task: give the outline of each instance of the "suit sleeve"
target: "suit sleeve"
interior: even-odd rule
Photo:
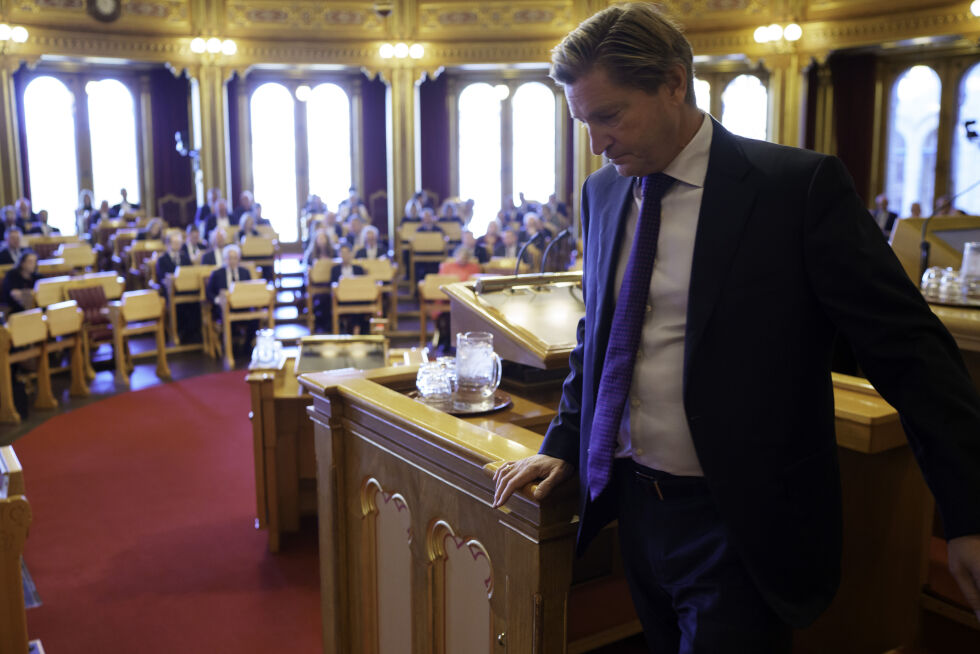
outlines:
[[[929,307],[892,252],[876,223],[863,208],[846,170],[837,158],[827,158],[819,165],[811,181],[806,221],[805,252],[810,283],[828,316],[847,337],[866,376],[886,400],[899,411],[911,448],[937,501],[948,538],[980,532],[980,400],[954,340]]]
[[[576,346],[571,353],[569,361],[570,371],[563,384],[562,394],[558,414],[550,425],[538,453],[562,459],[577,467],[580,459],[580,446],[583,365],[585,350],[586,316],[578,321],[576,333]],[[583,230],[583,237],[587,240],[587,234],[589,221],[588,210],[588,179],[583,186],[581,199],[582,205],[581,213]],[[583,296],[588,285],[587,280],[583,276]]]

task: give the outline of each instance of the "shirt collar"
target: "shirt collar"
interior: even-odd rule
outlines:
[[[681,182],[694,187],[703,188],[706,175],[713,132],[712,119],[702,112],[702,124],[691,140],[663,171],[666,174]],[[642,195],[642,187],[638,178],[634,178],[634,194],[638,196]]]

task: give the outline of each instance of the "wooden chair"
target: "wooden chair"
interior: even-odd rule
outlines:
[[[66,296],[66,289],[73,281],[70,276],[64,275],[65,276],[50,277],[37,280],[34,287],[35,306],[43,308],[65,300]]]
[[[78,277],[73,278],[72,283],[68,285],[67,289],[98,285],[102,287],[105,295],[108,300],[115,300],[120,298],[125,290],[125,283],[122,277],[118,276],[114,271],[105,271],[101,272],[86,273]]]
[[[128,253],[128,268],[126,280],[127,287],[132,290],[140,290],[148,287],[150,281],[155,278],[155,259],[166,250],[162,240],[144,240],[142,241],[135,241],[130,245]]]
[[[462,281],[456,275],[427,274],[423,280],[418,283],[420,331],[420,347],[425,347],[428,340],[428,334],[427,321],[429,312],[444,311],[449,309],[449,297],[441,290],[441,286]]]
[[[140,334],[154,334],[156,339],[157,376],[163,379],[170,379],[171,375],[166,358],[165,335],[164,337],[165,301],[158,293],[152,290],[137,290],[124,292],[120,300],[110,303],[115,359],[116,382],[129,385],[129,371],[132,367],[132,359],[129,348],[129,338]]]
[[[459,244],[462,239],[462,224],[455,220],[447,220],[445,221],[439,221],[437,224],[444,234],[450,244]]]
[[[331,300],[332,318],[332,330],[334,334],[339,334],[339,315],[365,314],[381,315],[382,311],[381,292],[381,285],[371,276],[364,276],[344,278],[332,284]]]
[[[191,265],[189,266],[178,266],[173,274],[164,281],[167,297],[168,324],[171,340],[174,345],[180,345],[179,332],[177,328],[177,305],[198,303],[203,306],[206,302],[204,287],[211,273],[218,266],[202,265]],[[202,328],[205,319],[202,315]]]
[[[25,543],[32,518],[31,508],[25,496],[22,469],[11,446],[2,446],[0,450],[0,635],[0,654],[21,654],[29,651],[28,633],[25,608],[21,562]]]
[[[190,215],[189,206],[195,202],[195,195],[181,196],[177,196],[173,194],[166,194],[157,199],[157,212],[167,223],[183,226],[187,225],[190,221]]]
[[[37,264],[36,271],[39,276],[44,277],[60,275],[70,272],[70,268],[66,264],[65,260],[59,256],[46,259],[38,259]]]
[[[259,236],[246,236],[241,245],[241,252],[242,260],[250,262],[262,268],[264,277],[276,285],[275,264],[278,255],[278,243],[271,239]]]
[[[128,252],[130,247],[135,240],[138,232],[137,228],[131,228],[127,227],[116,230],[110,238],[109,247],[111,251],[111,260],[114,268],[120,272],[127,270],[129,266]]]
[[[412,288],[416,286],[416,264],[428,262],[439,263],[447,258],[447,245],[444,234],[440,232],[416,232],[413,236],[410,244],[409,277]]]
[[[71,300],[48,305],[45,311],[45,320],[48,332],[48,339],[47,348],[49,352],[59,352],[70,349],[69,369],[71,382],[69,392],[71,397],[85,397],[89,395],[89,389],[86,380],[85,360],[83,354],[83,313],[76,301]]]
[[[382,293],[387,294],[389,307],[388,314],[389,325],[392,330],[397,329],[397,290],[395,286],[395,282],[397,275],[397,264],[387,259],[358,259],[353,262],[365,270],[366,275],[372,278],[380,284]]]
[[[62,243],[55,254],[64,260],[65,266],[71,271],[90,271],[96,264],[96,254],[92,248],[88,243],[80,242],[74,243]]]
[[[36,359],[36,371],[37,389],[34,404],[36,409],[52,409],[57,407],[57,402],[52,393],[50,382],[50,374],[47,353],[47,342],[48,334],[43,309],[38,308],[11,314],[8,318],[6,325],[0,326],[0,422],[17,424],[22,420],[13,403],[13,382],[11,374],[11,364]]]
[[[411,247],[411,242],[420,224],[419,222],[403,222],[396,230],[395,238],[390,246],[394,251],[398,262],[404,266],[409,267],[409,255]],[[405,271],[403,279],[408,280],[409,278],[408,273]]]
[[[90,380],[95,378],[95,371],[92,365],[93,345],[97,351],[99,343],[113,343],[112,325],[109,309],[109,301],[106,296],[103,286],[97,283],[79,286],[70,283],[65,290],[68,298],[77,302],[77,306],[83,311],[82,346],[86,375]]]
[[[222,349],[225,366],[229,369],[234,368],[234,359],[232,353],[231,323],[254,320],[265,321],[268,328],[274,328],[275,289],[260,278],[234,283],[231,289],[223,291],[218,299],[221,312]]]
[[[315,296],[329,294],[331,290],[331,275],[334,262],[329,259],[322,258],[315,261],[313,265],[308,267],[306,272],[305,289],[306,318],[309,331],[313,335],[315,326],[314,303]]]

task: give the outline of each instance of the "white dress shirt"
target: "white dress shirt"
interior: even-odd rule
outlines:
[[[666,193],[661,203],[661,223],[648,303],[629,396],[618,438],[616,457],[632,457],[643,465],[677,475],[704,476],[694,448],[683,403],[683,366],[688,293],[695,240],[712,135],[712,121],[705,116],[699,131],[663,172],[677,180]],[[641,202],[640,185],[634,181],[634,201],[628,214],[616,272],[616,292],[618,296],[633,240]]]

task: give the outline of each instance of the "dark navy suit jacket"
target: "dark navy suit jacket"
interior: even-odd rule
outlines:
[[[938,503],[948,537],[980,532],[980,401],[953,340],[910,281],[860,199],[842,163],[834,157],[737,137],[715,123],[693,254],[682,378],[685,411],[696,451],[715,502],[748,571],[772,608],[788,623],[802,627],[826,609],[840,581],[841,511],[830,360],[836,326],[853,346],[862,369],[884,398],[899,410],[915,453]],[[578,465],[582,499],[579,551],[617,514],[611,492],[605,492],[594,502],[588,500],[586,466],[593,411],[613,314],[615,273],[632,183],[608,165],[588,178],[582,192],[585,316],[580,322],[558,416],[550,427],[540,451]]]

